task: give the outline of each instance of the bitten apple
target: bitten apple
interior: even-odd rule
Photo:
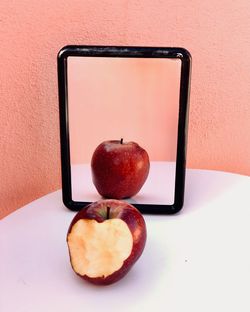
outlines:
[[[149,157],[147,152],[135,142],[124,142],[123,139],[117,140],[106,141],[100,144],[96,149],[93,154],[91,162],[92,178],[94,184],[99,194],[106,198],[122,199],[132,197],[140,191],[148,176],[150,165]]]
[[[142,254],[146,241],[146,227],[144,219],[141,213],[132,205],[122,201],[109,199],[92,203],[77,213],[70,225],[67,235],[67,241],[69,252],[71,265],[76,274],[88,281],[100,285],[107,285],[116,282],[126,275],[127,273]]]

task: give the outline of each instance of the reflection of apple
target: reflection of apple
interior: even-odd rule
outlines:
[[[144,219],[140,212],[133,206],[123,201],[108,199],[92,203],[77,213],[70,225],[67,236],[67,240],[72,268],[82,278],[95,284],[104,285],[113,283],[121,279],[131,268],[143,252],[146,240],[146,227]]]
[[[118,140],[105,141],[98,146],[94,152],[91,162],[92,176],[93,182],[99,194],[106,198],[122,199],[131,197],[138,193],[145,182],[148,176],[150,164],[147,152],[136,143],[134,142],[129,142],[125,143],[122,138],[120,141]]]

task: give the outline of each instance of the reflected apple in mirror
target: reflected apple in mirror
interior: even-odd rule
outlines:
[[[138,193],[144,184],[148,176],[150,167],[150,163],[148,154],[145,149],[144,149],[134,142],[124,142],[122,138],[121,140],[111,140],[102,142],[96,149],[93,154],[91,161],[92,180],[99,194],[105,198],[123,199],[132,197]]]
[[[67,241],[70,257],[71,265],[75,273],[85,280],[98,285],[107,285],[118,281],[126,275],[141,255],[144,249],[146,241],[146,225],[142,214],[133,206],[125,202],[111,199],[109,200],[100,200],[89,205],[76,214],[71,223],[67,235]]]

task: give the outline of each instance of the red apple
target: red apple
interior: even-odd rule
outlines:
[[[121,279],[131,268],[141,255],[144,249],[146,238],[146,227],[144,219],[141,213],[132,205],[122,201],[109,199],[110,200],[101,200],[90,204],[77,213],[70,225],[67,235],[67,241],[70,257],[71,265],[76,274],[88,281],[100,285],[107,285],[115,282]]]
[[[91,160],[92,178],[94,184],[99,194],[106,198],[122,199],[131,197],[138,193],[145,182],[148,176],[150,166],[149,157],[146,151],[134,142],[128,142],[126,143],[122,140],[116,140],[106,141],[100,144],[95,150]]]

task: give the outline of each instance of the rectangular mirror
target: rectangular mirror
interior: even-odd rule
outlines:
[[[147,152],[150,162],[150,168],[147,178],[138,193],[131,197],[123,199],[133,204],[142,212],[149,213],[175,213],[183,207],[184,193],[186,146],[190,65],[190,55],[186,50],[179,48],[108,47],[96,46],[67,46],[60,51],[58,57],[58,67],[60,114],[61,146],[63,198],[64,203],[69,209],[78,210],[91,202],[96,201],[102,198],[93,183],[91,169],[91,159],[98,145],[105,141],[116,140],[125,146],[129,142],[135,142]]]

